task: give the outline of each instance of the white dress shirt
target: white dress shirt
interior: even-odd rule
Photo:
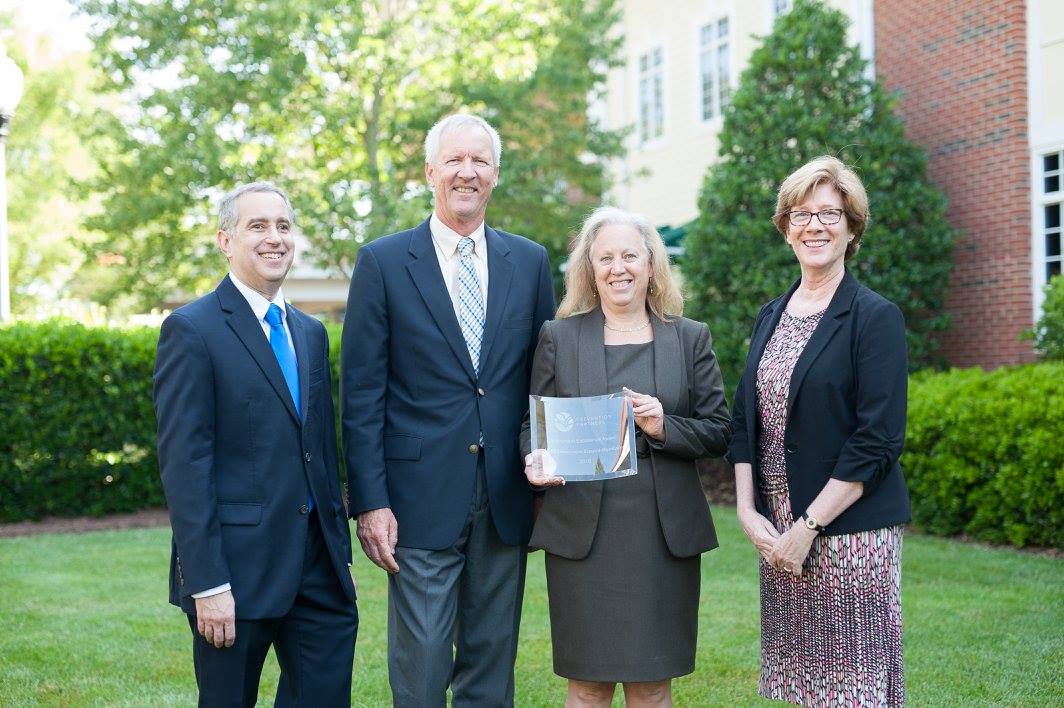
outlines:
[[[456,316],[459,316],[459,300],[458,285],[461,257],[457,249],[462,236],[444,224],[433,211],[429,226],[438,261]],[[485,226],[483,222],[469,235],[475,245],[472,257],[474,268],[478,278],[481,292],[486,311],[488,279],[488,270]]]
[[[270,330],[270,324],[264,319],[270,305],[275,303],[282,311],[282,323],[287,337],[288,345],[294,356],[295,351],[290,330],[287,321],[287,313],[282,291],[279,289],[272,301],[267,299],[260,293],[246,285],[230,272],[228,277],[247,301],[259,322],[265,337],[269,342]],[[199,599],[222,593],[231,589],[231,583],[224,584],[207,590],[191,594],[194,599]]]

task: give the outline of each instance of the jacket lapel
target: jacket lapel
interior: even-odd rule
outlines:
[[[746,416],[748,440],[756,440],[757,420],[757,372],[760,361],[769,340],[778,325],[781,316],[789,299],[800,283],[800,279],[795,281],[786,293],[771,303],[770,308],[762,320],[759,328],[754,332],[751,342],[747,369],[744,374],[748,383],[745,388],[745,410],[751,412]]]
[[[842,281],[833,296],[821,320],[812,334],[796,363],[790,381],[787,406],[788,419],[802,382],[812,364],[840,327],[842,318],[850,311],[858,286],[857,282],[847,269]]]
[[[308,406],[308,392],[310,387],[309,372],[309,355],[306,331],[302,318],[302,313],[295,309],[291,304],[286,302],[287,320],[292,335],[297,361],[300,399],[299,404],[300,420],[305,422],[307,418]]]
[[[453,305],[442,274],[433,244],[428,218],[420,226],[413,230],[410,241],[409,252],[414,258],[406,267],[426,306],[450,347],[471,380],[475,381],[476,377],[470,356],[455,313]]]
[[[296,423],[300,424],[290,393],[278,363],[267,339],[249,304],[227,275],[215,291],[222,309],[227,313],[227,324],[239,338],[259,367]],[[297,348],[297,361],[300,353]]]
[[[607,385],[603,327],[604,318],[600,308],[595,308],[581,317],[578,346],[578,388],[580,396],[594,396],[608,393]]]
[[[488,280],[488,292],[485,323],[480,354],[481,372],[483,372],[496,334],[501,324],[502,316],[505,311],[515,268],[509,257],[510,248],[503,238],[494,230],[485,225],[485,238],[487,246]]]
[[[677,371],[677,363],[684,360],[678,329],[674,322],[664,322],[651,312],[650,317],[654,334],[653,342],[655,394],[666,413],[676,412],[682,391],[689,385],[686,379],[686,366],[680,366]]]

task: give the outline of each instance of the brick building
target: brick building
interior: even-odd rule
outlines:
[[[930,178],[949,196],[948,218],[959,231],[947,307],[953,317],[952,329],[942,339],[944,355],[955,365],[999,366],[1033,359],[1030,344],[1019,339],[1023,330],[1031,326],[1037,292],[1048,272],[1060,273],[1060,260],[1044,260],[1050,250],[1059,256],[1059,231],[1047,253],[1039,253],[1038,234],[1046,215],[1033,211],[1032,173],[1040,169],[1040,149],[1032,165],[1031,125],[1033,118],[1030,91],[1040,88],[1028,85],[1029,63],[1042,61],[1040,42],[1029,57],[1028,28],[1037,36],[1045,27],[1039,14],[1060,3],[966,0],[930,4],[919,0],[880,0],[875,7],[876,71],[887,87],[900,93],[899,110],[910,138],[928,149]]]
[[[851,18],[850,40],[859,46],[887,87],[901,94],[899,109],[909,137],[928,149],[930,177],[950,198],[948,217],[959,232],[947,305],[954,324],[941,343],[951,365],[993,367],[1033,360],[1032,347],[1019,336],[1039,316],[1042,285],[1061,270],[1061,212],[1064,199],[1064,1],[1054,0],[828,0]],[[652,0],[623,0],[626,65],[612,73],[604,113],[610,127],[634,126],[626,155],[613,166],[618,183],[609,197],[621,206],[643,212],[656,223],[677,225],[695,217],[697,189],[715,153],[720,104],[744,67],[754,44],[751,33],[765,34],[774,16],[790,10],[790,0],[677,2],[685,12],[662,13]]]

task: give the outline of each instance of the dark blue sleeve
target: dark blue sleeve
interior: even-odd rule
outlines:
[[[383,446],[387,377],[389,369],[389,327],[386,297],[381,269],[371,249],[363,248],[359,252],[351,282],[341,341],[341,424],[344,454],[349,486],[351,517],[366,511],[390,506]]]
[[[192,322],[185,316],[174,313],[163,322],[159,341],[153,379],[153,398],[158,427],[157,437],[159,468],[184,579],[183,591],[189,595],[231,582],[229,568],[223,552],[220,525],[216,513],[216,496],[214,472],[214,435],[215,423],[213,366],[204,341]]]

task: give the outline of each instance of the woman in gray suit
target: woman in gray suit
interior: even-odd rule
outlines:
[[[695,468],[695,459],[724,454],[730,439],[729,416],[707,325],[680,317],[684,305],[661,238],[643,217],[613,208],[599,208],[586,220],[570,255],[565,297],[554,320],[542,325],[530,383],[533,394],[562,397],[599,395],[623,390],[632,400],[637,427],[638,475],[562,486],[560,478],[537,476],[533,471],[527,423],[522,439],[529,482],[546,488],[530,544],[545,549],[555,673],[569,679],[567,706],[610,706],[617,681],[623,684],[627,706],[671,705],[671,679],[694,671],[701,553],[717,546],[714,528]]]

